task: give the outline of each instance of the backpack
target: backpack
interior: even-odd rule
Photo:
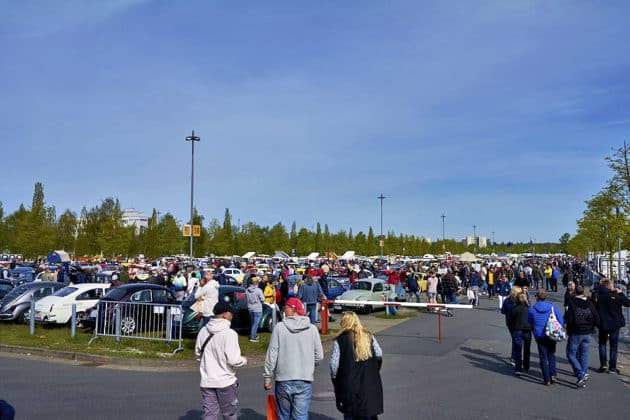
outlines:
[[[545,330],[545,334],[552,340],[557,342],[562,341],[566,339],[567,335],[565,328],[560,324],[555,315],[554,309],[552,306],[551,311],[546,323]]]

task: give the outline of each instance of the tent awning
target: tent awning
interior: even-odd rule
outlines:
[[[256,252],[251,251],[246,253],[242,256],[243,259],[247,259],[252,258],[255,254],[256,256]]]
[[[354,258],[355,256],[355,251],[347,251],[338,259],[345,260],[350,260]]]

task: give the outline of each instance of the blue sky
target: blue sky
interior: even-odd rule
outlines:
[[[226,206],[236,221],[313,227],[318,221],[334,229],[379,230],[379,193],[384,193],[384,229],[438,238],[442,233],[441,213],[446,214],[446,236],[459,239],[476,231],[499,241],[556,241],[565,231],[573,234],[587,198],[599,191],[609,174],[603,158],[630,138],[630,3],[623,1],[354,1],[282,2],[97,0],[0,0],[0,133],[4,179],[0,186],[0,199],[8,213],[31,200],[34,182],[43,181],[47,201],[61,211],[95,205],[108,196],[118,197],[123,207],[172,213],[182,221],[189,217],[190,144],[183,140],[193,128],[202,139],[196,146],[196,208],[207,217],[222,220]]]

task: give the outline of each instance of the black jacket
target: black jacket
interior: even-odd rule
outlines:
[[[625,326],[625,320],[622,313],[622,306],[630,307],[630,301],[625,295],[614,290],[610,290],[603,287],[598,287],[596,297],[596,306],[600,321],[599,328],[606,331],[613,331]]]
[[[350,415],[354,417],[367,417],[376,416],[383,413],[383,391],[380,370],[382,359],[374,356],[365,361],[358,362],[354,361],[354,355],[352,335],[347,332],[336,338],[340,348],[340,355],[339,366],[336,376],[333,380],[337,409],[346,415]]]
[[[508,318],[509,325],[508,326],[511,332],[518,330],[525,331],[531,331],[531,326],[528,321],[528,312],[529,306],[522,304],[516,304],[511,310],[510,314]]]
[[[442,286],[444,293],[453,293],[457,291],[457,280],[454,274],[450,273],[450,272],[443,276],[441,280]]]
[[[585,334],[591,334],[596,326],[598,326],[600,321],[599,316],[592,302],[586,299],[582,299],[577,297],[573,297],[569,299],[567,310],[564,317],[566,325],[567,331],[570,334],[584,335]]]

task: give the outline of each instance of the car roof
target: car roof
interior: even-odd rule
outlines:
[[[171,290],[163,286],[151,283],[131,283],[129,284],[125,284],[118,287],[120,289],[134,291],[132,290],[149,289],[164,289]]]
[[[79,290],[88,290],[96,288],[100,288],[108,286],[107,284],[103,283],[80,283],[76,284],[68,285],[70,287],[74,287],[78,289]]]

